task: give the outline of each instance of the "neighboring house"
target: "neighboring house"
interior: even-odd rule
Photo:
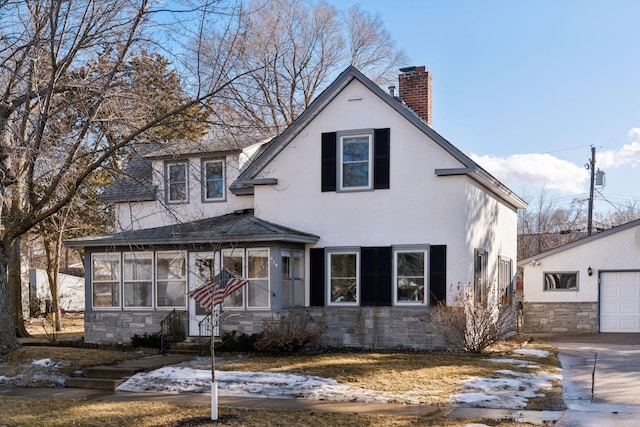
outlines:
[[[592,333],[597,332],[640,332],[640,220],[636,220],[520,261],[517,265],[523,269],[524,294],[523,307],[523,331],[528,332]]]
[[[58,292],[60,308],[67,312],[80,312],[85,310],[85,287],[84,278],[66,274],[58,273]],[[29,279],[29,294],[30,308],[34,311],[43,313],[52,309],[51,294],[47,274],[45,270],[31,268],[28,273]]]
[[[159,321],[174,309],[186,315],[189,335],[198,334],[198,322],[207,313],[185,294],[224,267],[250,280],[246,288],[225,299],[222,329],[250,333],[261,331],[263,319],[293,310],[306,310],[326,323],[325,344],[332,346],[427,349],[441,344],[429,321],[437,302],[453,303],[461,283],[483,289],[490,283],[500,287],[500,292],[510,292],[515,271],[518,210],[527,204],[431,128],[431,78],[424,66],[401,69],[398,98],[385,92],[353,67],[349,66],[280,136],[260,142],[242,141],[172,145],[130,163],[129,176],[115,183],[105,196],[116,205],[120,231],[112,235],[74,239],[66,244],[85,248],[87,280],[85,338],[88,342],[128,341],[133,334],[159,331]]]

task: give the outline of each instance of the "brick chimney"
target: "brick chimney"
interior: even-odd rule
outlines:
[[[431,76],[425,66],[412,66],[400,69],[399,80],[399,98],[429,125],[431,126],[432,111]]]

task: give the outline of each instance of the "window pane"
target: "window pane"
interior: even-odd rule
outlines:
[[[107,283],[97,283],[93,282],[93,307],[120,307],[119,294],[119,282]]]
[[[397,254],[398,276],[424,276],[424,252],[408,253],[402,252]]]
[[[220,161],[214,161],[205,163],[205,165],[206,199],[219,199],[223,197],[223,163]]]
[[[244,258],[243,256],[244,250],[237,250],[233,251],[223,251],[223,258],[222,267],[225,268],[238,277],[244,277],[243,268],[243,262]],[[224,299],[223,306],[226,307],[242,307],[244,304],[244,300],[243,296],[246,285]]]
[[[248,253],[248,278],[268,278],[268,250],[249,250]]]
[[[343,187],[364,187],[368,186],[369,182],[369,178],[368,163],[358,162],[360,163],[345,163],[343,166]]]
[[[124,282],[124,303],[125,307],[151,307],[152,282],[150,281]]]
[[[331,277],[330,281],[331,291],[331,302],[357,302],[357,260],[355,252],[350,254],[330,254],[331,272]]]
[[[157,280],[176,279],[185,279],[186,271],[186,259],[184,253],[180,252],[174,252],[170,253],[157,253]]]
[[[208,282],[213,279],[214,275],[215,268],[214,261],[213,257],[206,259],[196,259],[195,266],[195,274],[196,280],[195,287],[201,286],[203,284]],[[202,304],[196,302],[196,315],[206,315],[209,310],[201,305]]]
[[[124,253],[124,280],[151,280],[152,276],[152,253]]]
[[[170,201],[182,201],[187,199],[187,163],[177,163],[168,165],[168,176],[169,198]]]
[[[120,277],[120,254],[97,254],[93,256],[93,281],[119,281]]]
[[[157,284],[157,303],[158,307],[182,307],[186,305],[185,281],[159,281]]]
[[[425,251],[419,252],[397,252],[396,255],[396,287],[396,294],[397,302],[416,303],[424,303],[425,269]]]
[[[251,280],[247,286],[248,294],[248,307],[269,307],[269,297],[270,293],[268,289],[268,280]]]
[[[557,289],[566,290],[577,290],[577,273],[545,273],[545,290],[553,290]]]
[[[369,157],[369,136],[360,136],[358,137],[353,137],[343,138],[343,162],[362,161],[368,161]]]

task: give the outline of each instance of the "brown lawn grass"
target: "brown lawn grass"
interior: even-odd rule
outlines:
[[[348,414],[287,410],[261,410],[220,408],[218,421],[210,421],[210,408],[168,404],[155,402],[122,402],[36,399],[30,398],[0,397],[0,421],[3,426],[16,426],[29,427],[42,426],[59,427],[72,425],[89,427],[94,426],[111,427],[127,425],[139,427],[245,426],[273,427],[278,426],[348,427],[383,426],[399,427],[404,426],[439,426],[443,427],[464,426],[473,423],[480,423],[490,426],[520,427],[530,425],[503,420],[446,418],[442,414],[431,417],[411,417],[363,414]]]
[[[217,369],[225,370],[287,372],[327,377],[352,386],[384,392],[398,393],[415,392],[423,403],[442,405],[449,403],[450,395],[458,392],[463,381],[472,377],[496,376],[496,370],[501,369],[529,372],[539,369],[555,373],[560,369],[555,349],[545,343],[536,341],[527,343],[521,338],[499,344],[480,355],[460,353],[419,352],[330,352],[321,354],[284,357],[271,357],[251,355],[221,354],[226,361],[217,365]],[[122,425],[179,427],[220,425],[229,426],[286,426],[290,425],[322,427],[339,425],[344,426],[398,426],[419,425],[452,427],[477,422],[492,426],[521,426],[524,424],[495,420],[457,420],[438,416],[422,419],[415,417],[391,417],[383,415],[341,414],[303,411],[220,409],[221,418],[217,423],[209,420],[209,407],[190,407],[153,402],[106,402],[0,397],[0,426],[118,426]],[[111,363],[143,355],[116,351],[40,346],[24,346],[0,360],[4,370],[45,357],[70,362],[62,370],[67,374],[84,367]],[[527,409],[564,410],[561,385],[559,380],[552,390],[544,391],[545,397],[530,399]],[[540,368],[516,367],[510,364],[490,362],[487,358],[514,358],[534,361]],[[63,332],[82,330],[82,316],[63,316]],[[522,346],[550,351],[547,358],[515,354],[511,351]]]

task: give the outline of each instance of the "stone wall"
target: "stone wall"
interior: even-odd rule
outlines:
[[[323,344],[330,347],[347,347],[373,349],[410,349],[421,350],[446,348],[443,341],[434,333],[430,324],[430,311],[422,307],[408,308],[392,307],[337,308],[331,307],[312,307],[307,309],[315,320],[325,322],[326,327],[323,337]],[[228,332],[234,330],[248,334],[260,332],[262,324],[262,319],[276,314],[260,312],[243,312],[238,315],[230,316],[221,322],[222,330]]]
[[[171,312],[165,311],[133,311],[95,312],[85,312],[85,342],[94,343],[129,344],[133,335],[153,334],[160,331],[160,322]],[[186,312],[179,312],[181,313],[186,326]]]
[[[525,302],[523,308],[523,332],[528,333],[597,333],[599,329],[598,326],[598,302],[588,302],[570,303],[566,302],[558,303],[541,303]]]
[[[433,331],[431,324],[431,314],[434,308],[414,307],[351,307],[347,308],[337,307],[312,307],[307,309],[315,320],[324,322],[326,327],[323,337],[323,344],[330,347],[346,347],[372,349],[411,349],[418,350],[445,349],[445,344]],[[93,343],[129,343],[133,335],[151,334],[160,331],[160,322],[170,312],[160,311],[124,311],[110,312],[85,312],[85,341]],[[256,311],[225,311],[220,325],[222,332],[236,331],[248,334],[259,333],[262,328],[263,320],[277,315],[276,313]],[[186,312],[181,312],[187,327]]]

